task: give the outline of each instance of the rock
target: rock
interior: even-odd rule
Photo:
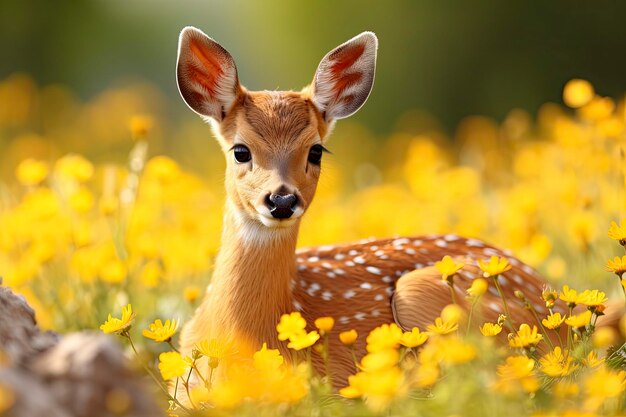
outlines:
[[[99,333],[89,332],[72,333],[63,337],[50,332],[43,332],[37,327],[33,312],[24,299],[14,294],[6,287],[0,287],[0,353],[4,352],[9,362],[4,365],[0,362],[0,384],[13,392],[15,399],[7,415],[13,417],[31,417],[36,416],[57,417],[110,417],[117,416],[156,417],[164,415],[162,409],[146,389],[141,378],[131,370],[119,345],[110,337]]]

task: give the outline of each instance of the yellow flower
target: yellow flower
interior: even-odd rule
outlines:
[[[438,339],[434,342],[435,346],[434,347],[437,351],[436,355],[444,362],[450,364],[461,364],[472,360],[476,355],[476,348],[471,344],[456,336],[452,336],[445,339]]]
[[[268,349],[265,342],[262,347],[259,351],[255,352],[253,356],[254,366],[257,370],[270,372],[277,371],[284,362],[284,358],[280,354],[279,349]]]
[[[486,322],[480,328],[481,333],[485,336],[489,337],[498,335],[502,330],[502,326],[501,325],[488,322]]]
[[[610,259],[607,262],[607,271],[612,272],[619,276],[620,278],[626,271],[626,255],[621,258],[617,255],[612,262]]]
[[[488,283],[485,279],[481,278],[475,278],[472,283],[469,289],[467,289],[467,293],[470,297],[477,298],[485,294],[488,288]]]
[[[448,334],[454,332],[458,330],[458,322],[450,321],[444,321],[441,317],[437,317],[434,323],[427,326],[427,330],[432,333],[437,334],[443,335]]]
[[[389,324],[384,324],[372,330],[366,338],[368,352],[374,352],[391,348],[397,348],[402,337],[402,330],[394,323]]]
[[[435,262],[435,266],[439,271],[442,275],[442,279],[447,281],[449,277],[451,277],[464,267],[464,263],[458,263],[453,260],[450,256],[447,255],[440,261]]]
[[[232,352],[232,347],[231,345],[217,339],[211,339],[209,340],[205,339],[198,343],[194,345],[197,352],[206,357],[218,361],[231,354]]]
[[[561,347],[557,346],[553,350],[539,359],[539,362],[541,366],[540,370],[545,374],[552,377],[560,377],[568,375],[578,368],[578,366],[574,364],[572,358],[567,351],[562,352]]]
[[[559,298],[569,304],[568,305],[572,307],[579,303],[579,297],[577,291],[573,289],[570,289],[568,285],[564,285],[562,290],[560,293]]]
[[[565,321],[567,325],[574,328],[578,328],[586,326],[590,322],[592,314],[591,310],[587,310],[577,315],[568,317]]]
[[[590,102],[594,96],[594,90],[592,85],[588,81],[581,79],[573,79],[568,81],[563,90],[563,100],[566,105],[572,108],[579,108]]]
[[[184,288],[183,292],[183,296],[186,301],[190,303],[194,303],[198,298],[200,296],[201,290],[199,287],[195,286],[188,286]]]
[[[49,172],[49,167],[47,163],[29,158],[22,161],[16,168],[16,176],[18,180],[22,185],[29,186],[37,185],[44,181]]]
[[[117,284],[121,283],[126,279],[127,275],[127,270],[125,265],[120,260],[116,259],[112,259],[105,263],[102,267],[99,274],[102,281],[108,283],[113,284]]]
[[[304,333],[291,337],[287,348],[293,349],[298,351],[309,347],[316,343],[320,336],[315,330],[308,333]]]
[[[322,317],[315,320],[315,326],[319,329],[322,334],[330,332],[334,326],[334,319],[331,317]]]
[[[159,262],[154,260],[150,260],[141,269],[139,273],[139,280],[145,287],[150,288],[155,288],[158,286],[160,279],[163,274],[162,268]]]
[[[601,349],[608,347],[614,344],[618,339],[618,335],[615,329],[608,327],[600,327],[595,330],[592,336],[592,343],[594,348]]]
[[[531,328],[528,324],[524,323],[520,325],[518,332],[509,340],[509,346],[515,348],[524,348],[533,345],[537,345],[542,339],[542,335],[538,333],[537,325]]]
[[[609,300],[608,299],[605,294],[605,293],[598,290],[585,290],[583,293],[579,294],[579,303],[586,305],[590,307],[596,307],[605,303]]]
[[[80,182],[86,182],[92,177],[94,170],[93,164],[81,155],[73,154],[69,154],[58,160],[55,165],[55,172],[60,176]]]
[[[597,354],[593,349],[587,356],[587,357],[582,359],[582,363],[589,368],[594,368],[600,365],[604,362],[604,358],[598,359]]]
[[[115,318],[110,315],[109,313],[107,321],[99,327],[105,334],[115,333],[119,334],[129,329],[136,315],[133,313],[131,304],[126,305],[128,306],[122,308],[122,315],[121,319]]]
[[[12,389],[8,386],[4,384],[0,384],[0,415],[4,415],[4,411],[9,411],[13,406],[15,402],[15,395]]]
[[[84,187],[79,187],[69,198],[69,204],[76,212],[81,213],[86,213],[90,211],[93,207],[94,203],[94,199],[92,193],[88,189]]]
[[[542,320],[542,323],[546,328],[551,329],[555,329],[561,326],[562,324],[565,320],[565,316],[561,316],[561,314],[559,313],[552,313],[546,318]]]
[[[404,374],[399,368],[394,366],[375,372],[361,372],[355,375],[349,376],[349,386],[340,390],[340,394],[348,398],[356,398],[364,396],[367,406],[377,413],[382,412],[391,400],[396,397],[404,395],[406,388],[404,382]]]
[[[511,356],[506,358],[505,364],[497,366],[497,372],[499,379],[495,386],[496,390],[507,393],[512,392],[520,388],[525,392],[532,393],[539,389],[539,382],[534,375],[534,371],[535,361],[523,355]]]
[[[366,372],[374,372],[390,368],[396,365],[400,359],[399,352],[395,349],[390,348],[366,354],[361,360],[360,369]]]
[[[616,222],[612,220],[608,233],[609,238],[619,241],[622,245],[626,244],[626,218],[620,221],[619,227]]]
[[[305,334],[306,321],[299,312],[294,312],[290,314],[283,314],[277,327],[278,335],[278,339],[282,341],[293,338],[300,335]]]
[[[485,278],[492,277],[499,275],[511,269],[507,259],[503,257],[500,257],[493,255],[488,262],[482,260],[478,260],[478,264],[480,268],[483,272],[483,275]]]
[[[164,380],[168,380],[183,376],[188,371],[192,361],[187,357],[183,358],[178,352],[164,352],[159,355],[159,362],[158,367]]]
[[[177,330],[178,324],[175,320],[166,320],[164,325],[161,320],[157,318],[153,323],[149,324],[149,328],[142,331],[142,335],[147,338],[151,339],[157,342],[165,342],[170,340]]]
[[[351,330],[345,331],[340,333],[339,336],[340,341],[345,345],[350,346],[354,344],[358,337],[358,334],[356,330],[352,329]]]
[[[406,347],[411,348],[419,346],[425,343],[428,338],[428,334],[420,332],[419,328],[415,327],[409,332],[404,332],[401,337],[400,344]]]
[[[608,370],[604,365],[594,372],[589,373],[585,381],[585,386],[586,394],[590,397],[603,399],[617,397],[623,393],[624,389],[626,372],[622,371],[618,372]]]
[[[152,128],[154,121],[152,117],[148,115],[135,115],[130,118],[129,122],[129,126],[133,139],[141,139],[145,137],[150,129]]]

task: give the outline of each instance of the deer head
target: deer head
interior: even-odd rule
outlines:
[[[335,121],[352,115],[365,103],[372,88],[376,62],[377,38],[372,32],[364,32],[329,52],[321,61],[311,84],[300,91],[247,91],[239,82],[236,65],[231,55],[218,43],[196,28],[188,27],[182,30],[179,41],[177,71],[177,80],[180,93],[189,107],[210,123],[227,160],[226,177],[227,207],[241,223],[274,230],[289,228],[297,223],[312,201],[318,181],[325,141]]]

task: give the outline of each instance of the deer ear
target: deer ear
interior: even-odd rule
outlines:
[[[202,116],[211,118],[219,122],[223,119],[232,107],[241,91],[235,63],[231,55],[220,45],[201,31],[193,27],[185,27],[180,34],[178,49],[177,72],[177,82],[180,93],[187,105],[194,111]]]
[[[363,32],[330,52],[322,59],[315,74],[313,82],[313,102],[324,115],[327,122],[347,117],[355,113],[367,100],[373,85],[375,72],[378,41],[374,33],[370,32]]]

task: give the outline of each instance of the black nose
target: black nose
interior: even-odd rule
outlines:
[[[270,211],[271,215],[275,218],[279,219],[283,219],[290,218],[295,210],[297,203],[297,197],[293,194],[280,195],[278,194],[269,194],[266,198],[265,202]]]

